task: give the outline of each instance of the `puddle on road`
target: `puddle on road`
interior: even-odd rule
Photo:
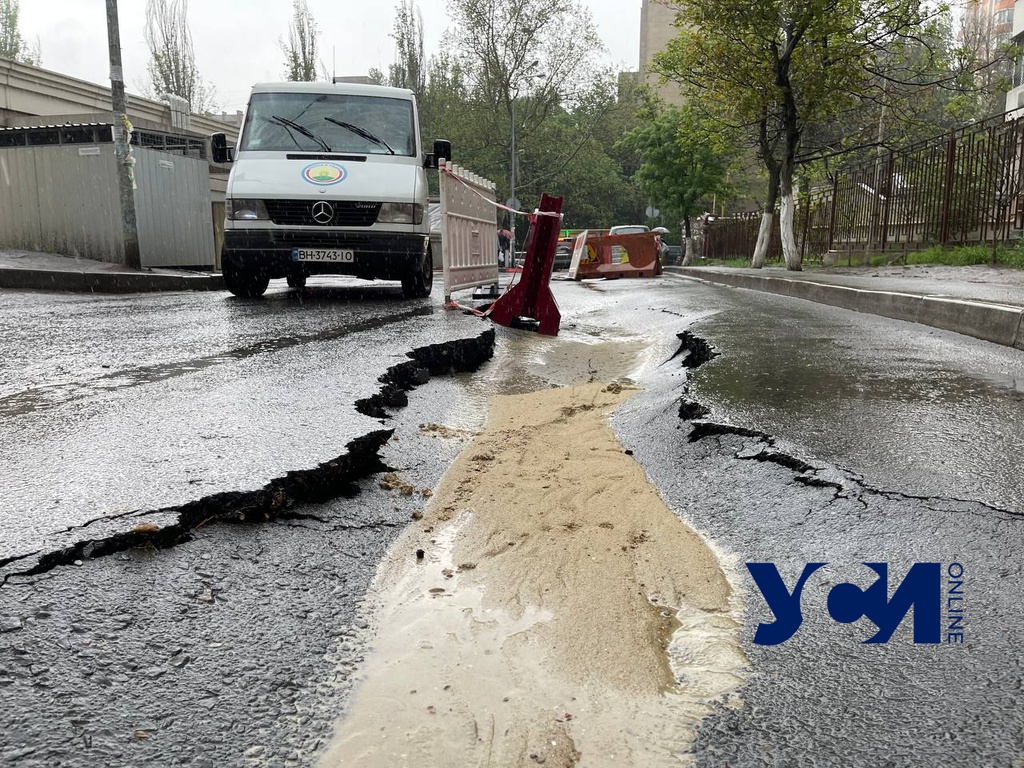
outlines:
[[[656,766],[685,764],[693,727],[710,711],[709,703],[739,686],[746,662],[738,643],[729,582],[708,544],[667,509],[637,463],[624,452],[606,419],[630,391],[594,383],[492,399],[487,428],[466,447],[446,474],[424,518],[404,533],[381,565],[371,602],[376,614],[372,645],[362,671],[363,680],[321,764],[325,766],[573,766]]]
[[[281,351],[304,344],[332,341],[433,313],[432,307],[422,307],[378,318],[372,318],[327,329],[302,334],[282,335],[211,355],[139,366],[134,368],[95,375],[91,379],[32,386],[21,391],[0,395],[0,417],[13,417],[57,406],[78,399],[104,392],[156,383],[216,366],[264,354]]]
[[[593,335],[584,330],[564,333],[555,338],[532,333],[509,333],[498,337],[493,361],[473,374],[457,377],[468,399],[468,412],[486,413],[490,399],[494,394],[505,395],[523,394],[558,386],[567,386],[583,382],[616,380],[628,382],[637,379],[644,368],[668,358],[675,349],[652,344],[650,339],[631,336],[609,338]],[[459,414],[452,414],[451,427],[478,428],[480,421],[460,421]]]

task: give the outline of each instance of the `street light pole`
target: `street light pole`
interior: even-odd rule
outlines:
[[[106,0],[107,23],[113,120],[112,131],[115,147],[116,164],[122,220],[125,266],[136,269],[141,268],[140,252],[134,194],[129,158],[125,89],[122,65],[117,4],[117,0]]]
[[[515,98],[519,95],[516,92],[516,96],[512,98],[510,106],[511,110],[511,138],[510,142],[511,146],[510,171],[510,196],[508,204],[511,209],[517,208],[515,191],[516,181],[516,154],[515,131],[516,127],[515,110]],[[515,265],[516,251],[516,240],[515,213],[510,213],[510,224],[512,251],[512,264]]]
[[[507,207],[514,209],[518,208],[518,202],[515,191],[516,185],[517,156],[516,147],[516,127],[515,108],[519,93],[518,85],[513,93],[510,86],[509,90],[511,123],[510,140],[511,153],[510,162],[510,195]],[[527,68],[522,77],[528,80],[532,80],[545,76],[536,70],[540,60],[535,60]],[[516,242],[515,213],[510,213],[510,222],[513,264],[515,259]]]

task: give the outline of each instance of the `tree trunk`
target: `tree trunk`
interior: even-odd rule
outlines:
[[[794,179],[797,152],[799,148],[802,130],[795,96],[789,76],[792,53],[802,37],[802,30],[791,29],[787,31],[786,47],[776,64],[776,84],[780,87],[782,112],[782,127],[784,142],[784,151],[780,166],[780,185],[781,199],[780,234],[784,259],[788,270],[798,271],[802,269],[802,255],[796,243],[794,228],[796,201],[794,191]]]
[[[684,219],[683,257],[682,266],[691,266],[693,259],[693,240],[691,227],[690,216],[686,216]]]
[[[763,267],[767,256],[773,226],[774,216],[774,210],[767,210],[763,211],[757,239],[751,263],[752,268],[759,269]]]
[[[758,269],[762,268],[767,257],[773,228],[775,205],[778,198],[779,188],[779,174],[777,168],[767,162],[769,174],[768,194],[762,215],[758,236],[750,267]]]
[[[802,270],[802,255],[796,243],[794,229],[796,202],[796,196],[791,177],[792,169],[785,169],[781,184],[781,201],[780,232],[783,255],[788,270],[797,271]],[[786,178],[786,170],[789,171],[790,178]]]

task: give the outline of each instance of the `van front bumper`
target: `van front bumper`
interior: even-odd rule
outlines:
[[[345,274],[370,279],[398,280],[408,276],[410,272],[418,268],[429,244],[429,236],[425,234],[409,234],[329,231],[323,230],[273,230],[263,229],[249,230],[227,229],[224,233],[224,248],[222,254],[222,263],[230,262],[231,266],[264,275],[272,279],[282,278],[294,274]],[[293,260],[293,251],[298,248],[338,249],[353,250],[354,258],[353,262],[299,262]]]

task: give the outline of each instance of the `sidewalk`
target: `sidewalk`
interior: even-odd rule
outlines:
[[[761,270],[706,266],[666,267],[666,272],[732,286],[769,292],[936,327],[1024,350],[1024,271],[986,266],[952,267],[937,265],[916,265],[907,267],[868,267],[807,269],[801,272],[791,272],[779,267],[767,267]]]
[[[198,290],[223,290],[223,280],[219,274],[190,272],[182,270],[160,269],[131,270],[122,265],[52,254],[25,251],[0,249],[0,288],[53,290],[58,291],[116,293]]]

